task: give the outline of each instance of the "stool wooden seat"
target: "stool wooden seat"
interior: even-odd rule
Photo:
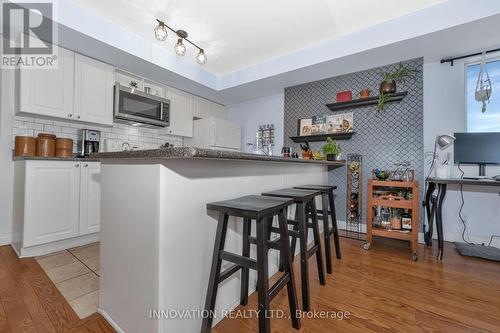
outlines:
[[[299,239],[300,247],[302,299],[303,311],[310,311],[310,296],[308,259],[315,254],[316,258],[320,285],[325,285],[325,279],[322,259],[322,255],[317,216],[316,206],[314,198],[322,192],[315,190],[308,190],[287,188],[283,189],[262,193],[263,196],[279,197],[292,199],[296,206],[295,220],[287,220],[288,224],[293,225],[293,229],[288,231],[292,238],[290,251],[294,256],[295,252],[297,238]],[[308,229],[312,227],[314,243],[311,249],[307,249]],[[308,216],[311,216],[312,223],[308,223]]]
[[[210,332],[213,319],[212,315],[214,310],[218,286],[223,281],[241,269],[241,287],[240,304],[247,305],[248,298],[249,269],[257,270],[258,297],[259,309],[258,307],[259,332],[264,333],[271,332],[270,325],[270,302],[278,294],[280,290],[286,286],[288,296],[292,325],[296,329],[300,329],[300,320],[297,314],[297,302],[289,240],[288,228],[286,218],[286,209],[294,201],[287,198],[276,198],[254,195],[250,195],[234,199],[207,204],[207,209],[219,211],[219,215],[210,275],[206,298],[205,309],[210,314],[203,319],[201,333]],[[243,247],[241,255],[224,251],[224,246],[229,216],[243,217]],[[269,289],[268,272],[268,248],[278,249],[284,266],[284,274]],[[279,239],[272,241],[268,240],[269,232],[269,226],[272,222],[274,216],[278,216],[279,228]],[[257,260],[250,259],[250,247],[251,239],[257,246]],[[257,237],[250,237],[252,220],[256,220]],[[221,273],[221,260],[232,262],[232,266]]]
[[[293,188],[299,189],[316,190],[321,191],[322,203],[322,208],[318,213],[318,219],[323,220],[323,227],[324,231],[323,233],[325,248],[325,257],[327,273],[330,274],[333,272],[332,266],[330,237],[333,233],[336,258],[340,260],[341,256],[338,227],[337,222],[334,195],[333,191],[338,188],[337,186],[331,185],[300,185]],[[332,227],[330,228],[328,215],[332,222]]]

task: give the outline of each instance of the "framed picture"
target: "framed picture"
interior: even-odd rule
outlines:
[[[342,132],[342,126],[343,116],[341,115],[329,115],[327,119],[327,131],[329,134]]]
[[[352,132],[353,130],[353,114],[351,111],[350,113],[345,113],[341,115],[343,116],[342,123],[342,132]]]
[[[312,121],[311,133],[312,135],[325,134],[327,133],[327,129],[326,125],[327,121],[327,116],[325,115],[320,115],[316,116],[313,116]]]
[[[310,118],[306,119],[299,119],[298,122],[298,135],[301,136],[307,136],[311,135],[312,125],[312,119]]]

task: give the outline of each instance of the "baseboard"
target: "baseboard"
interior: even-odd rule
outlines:
[[[106,311],[100,308],[98,308],[98,313],[102,315],[102,316],[113,328],[116,332],[121,333],[125,333],[125,331],[109,316]]]
[[[59,251],[66,250],[66,249],[80,246],[99,241],[100,237],[99,232],[94,234],[86,235],[64,240],[49,243],[45,244],[28,247],[24,247],[20,248],[20,252],[18,254],[19,258],[40,256]]]
[[[12,240],[12,233],[8,233],[6,234],[0,234],[0,246],[7,245],[11,244]]]

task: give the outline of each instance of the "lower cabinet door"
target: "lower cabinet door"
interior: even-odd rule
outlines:
[[[100,162],[81,162],[81,171],[80,186],[81,190],[80,195],[80,219],[79,234],[81,235],[99,232],[100,230],[100,203],[101,201]]]
[[[79,216],[80,172],[80,163],[67,161],[26,161],[24,225],[24,247],[33,246],[78,236]]]

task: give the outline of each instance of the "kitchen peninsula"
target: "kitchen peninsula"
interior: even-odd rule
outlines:
[[[327,169],[345,166],[345,161],[315,161],[186,147],[150,150],[95,154],[102,162],[101,184],[102,194],[100,300],[99,310],[118,331],[133,332],[198,332],[201,326],[201,319],[194,312],[203,310],[213,248],[217,219],[215,212],[207,211],[206,206],[208,202],[228,199],[303,184],[327,184]],[[229,310],[239,304],[239,273],[220,284],[216,310]],[[225,248],[236,252],[241,251],[241,225],[233,219],[229,224]],[[270,252],[270,274],[277,271],[278,258],[274,250]],[[250,286],[255,286],[255,275],[250,274]],[[154,318],[156,311],[161,311],[161,319]]]

